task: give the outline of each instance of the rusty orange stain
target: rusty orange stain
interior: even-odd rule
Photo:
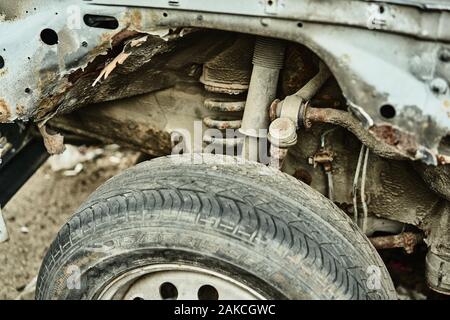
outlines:
[[[130,12],[127,12],[127,14],[123,16],[123,18],[119,21],[121,25],[125,25],[126,29],[130,28],[138,30],[142,30],[142,24],[143,16],[141,11],[139,10],[130,10]]]
[[[450,106],[450,101],[448,100],[444,100],[444,102],[443,103],[445,108],[449,108]]]
[[[5,100],[1,99],[0,100],[0,122],[8,122],[11,115],[11,112]]]
[[[442,165],[450,164],[450,156],[442,155],[437,155],[437,159],[439,164]]]
[[[17,105],[16,108],[16,112],[17,116],[22,117],[20,116],[25,116],[26,114],[25,107],[22,105]]]
[[[141,29],[142,29],[142,12],[139,10],[134,10],[131,15],[131,22],[134,28]]]

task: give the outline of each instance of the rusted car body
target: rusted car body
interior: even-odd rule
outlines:
[[[440,292],[450,292],[450,1],[442,0],[324,0],[231,0],[225,1],[189,0],[170,1],[162,0],[32,0],[12,1],[0,0],[0,123],[2,156],[1,179],[2,206],[45,159],[46,150],[51,154],[63,152],[63,136],[77,135],[106,143],[112,142],[139,150],[154,157],[171,154],[183,130],[195,134],[194,121],[203,120],[203,127],[219,129],[240,128],[245,137],[253,137],[246,129],[269,129],[269,124],[276,124],[281,131],[295,123],[295,139],[278,136],[285,141],[271,148],[271,156],[281,163],[278,168],[304,182],[327,196],[352,217],[370,238],[380,232],[391,234],[383,239],[374,238],[372,242],[380,248],[403,247],[410,253],[423,238],[429,248],[427,259],[427,279],[430,287]],[[265,84],[276,83],[273,95],[263,96],[254,83],[252,69],[257,63],[275,65],[276,75],[268,75]],[[281,42],[283,52],[281,61],[265,59],[264,50],[275,50]],[[17,180],[17,186],[6,187],[11,178]],[[254,54],[255,40],[262,55]],[[188,141],[186,148],[191,151],[197,147]],[[260,99],[254,108],[248,106],[256,99]],[[44,138],[45,150],[40,143],[40,135]],[[315,86],[311,93],[304,87]]]

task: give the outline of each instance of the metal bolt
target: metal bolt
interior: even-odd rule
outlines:
[[[447,93],[448,89],[448,85],[446,81],[444,79],[440,78],[436,78],[431,81],[430,86],[431,90],[436,94],[442,95]]]
[[[271,143],[283,148],[287,148],[288,147],[296,144],[297,140],[296,127],[292,120],[285,118],[278,118],[272,122],[269,128],[269,140]]]
[[[439,58],[441,61],[446,63],[450,62],[450,48],[444,48],[440,51],[439,56]]]

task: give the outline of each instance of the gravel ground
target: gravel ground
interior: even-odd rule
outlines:
[[[49,246],[60,228],[83,201],[99,186],[108,179],[124,169],[133,165],[138,157],[137,153],[111,147],[103,150],[103,154],[95,159],[83,163],[83,170],[75,176],[65,176],[63,171],[55,172],[51,169],[49,161],[38,170],[32,178],[28,181],[3,210],[4,215],[10,235],[10,241],[0,245],[0,300],[7,299],[15,299],[37,274],[42,260]]]
[[[104,149],[100,149],[101,154],[90,160],[83,162],[83,170],[74,176],[66,176],[71,173],[65,170],[56,172],[51,167],[52,160],[46,162],[14,197],[3,210],[10,234],[10,241],[0,245],[0,300],[9,299],[28,299],[33,298],[34,292],[25,288],[32,283],[37,274],[42,260],[47,250],[60,228],[83,201],[99,186],[108,179],[123,170],[135,164],[140,158],[140,153],[119,149],[115,146],[109,146]],[[424,282],[424,261],[426,248],[419,248],[414,255],[407,255],[401,250],[386,250],[382,255],[392,276],[401,299],[448,299],[449,297],[437,294],[429,290]],[[91,148],[79,150],[94,153],[100,150]]]

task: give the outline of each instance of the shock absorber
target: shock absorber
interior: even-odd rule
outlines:
[[[269,107],[276,97],[276,93],[280,70],[281,70],[284,62],[285,45],[282,41],[275,39],[261,37],[257,39],[254,51],[253,60],[253,68],[245,108],[241,129],[239,131],[245,135],[243,154],[246,158],[255,161],[261,161],[260,148],[260,142],[264,142],[267,138],[267,130],[269,126]]]

